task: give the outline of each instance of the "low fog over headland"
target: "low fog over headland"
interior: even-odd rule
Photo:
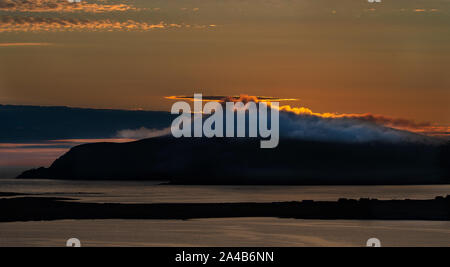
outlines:
[[[96,180],[114,179],[123,180],[168,180],[173,183],[226,184],[424,184],[449,183],[449,146],[445,138],[421,134],[430,125],[376,115],[364,114],[318,114],[306,108],[280,107],[280,144],[275,150],[263,151],[259,147],[260,138],[172,138],[168,129],[174,116],[165,112],[75,109],[61,107],[59,108],[3,106],[0,113],[7,118],[3,139],[8,140],[12,135],[27,140],[27,133],[42,139],[78,138],[77,132],[83,132],[83,138],[114,138],[145,139],[135,142],[118,144],[114,143],[101,143],[76,146],[57,160],[49,167],[25,172],[20,177],[25,178],[77,179]],[[19,122],[13,118],[20,118],[25,127],[14,127]]]

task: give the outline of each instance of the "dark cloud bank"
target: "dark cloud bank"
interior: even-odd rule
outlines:
[[[168,127],[173,119],[167,112],[143,111],[112,110],[104,109],[86,109],[80,108],[58,107],[25,106],[5,105],[0,105],[0,142],[31,142],[62,139],[84,139],[107,138],[116,137],[117,133],[126,129],[137,129],[143,127],[150,129],[158,129]]]

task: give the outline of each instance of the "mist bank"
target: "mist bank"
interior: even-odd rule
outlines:
[[[35,142],[51,140],[74,139],[97,139],[118,138],[141,139],[170,134],[170,127],[178,115],[160,111],[144,111],[59,107],[0,105],[0,142],[4,143],[13,142]],[[370,142],[374,141],[389,142],[445,142],[448,138],[437,138],[413,132],[420,128],[426,134],[426,127],[434,128],[428,125],[414,124],[414,122],[364,114],[343,115],[325,114],[314,113],[310,110],[305,108],[291,108],[283,107],[280,109],[279,128],[281,137],[322,142]],[[249,129],[248,120],[249,122],[248,112],[245,116],[245,127],[248,136]],[[209,116],[205,115],[203,119],[207,120]],[[268,125],[273,124],[269,118]],[[228,126],[224,123],[224,129]],[[237,128],[237,122],[233,127]]]
[[[58,159],[48,168],[43,168],[26,171],[19,178],[37,179],[100,180],[166,180],[174,184],[244,184],[255,185],[259,184],[284,185],[346,185],[397,184],[401,185],[418,184],[448,184],[450,180],[450,144],[432,144],[409,142],[398,143],[378,142],[353,143],[304,141],[296,139],[282,138],[278,147],[274,149],[260,149],[258,138],[176,138],[165,136],[128,143],[104,143],[88,144],[75,147]]]

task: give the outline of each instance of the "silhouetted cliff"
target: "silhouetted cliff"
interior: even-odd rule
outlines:
[[[160,137],[125,144],[101,143],[77,146],[55,161],[50,168],[43,168],[24,172],[19,178],[79,179],[88,180],[130,179],[137,180],[168,180],[173,183],[190,184],[397,184],[426,184],[449,183],[449,145],[431,145],[412,143],[397,144],[383,143],[372,143],[356,144],[309,142],[291,139],[282,139],[277,149],[260,149],[258,139],[203,138],[177,139],[170,137]]]

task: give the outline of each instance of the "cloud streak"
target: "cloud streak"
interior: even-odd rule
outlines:
[[[202,96],[202,101],[209,102],[242,102],[246,103],[251,101],[256,102],[270,102],[293,101],[298,101],[298,99],[290,98],[264,97],[266,96],[251,96],[243,94],[242,95],[236,96]],[[194,97],[192,96],[166,96],[165,99],[174,100],[183,100],[194,101]]]
[[[139,9],[127,4],[111,4],[107,5],[83,2],[77,3],[71,3],[66,0],[36,0],[32,1],[24,0],[0,0],[0,11],[17,12],[35,12],[39,13],[50,12],[62,12],[71,13],[75,12],[98,13],[115,12],[134,11],[138,11]]]
[[[148,129],[144,127],[134,130],[130,129],[122,130],[117,133],[117,138],[133,139],[137,140],[141,139],[152,138],[161,136],[165,136],[171,134],[171,128],[159,129]]]
[[[203,25],[198,25],[180,24],[161,22],[157,24],[129,20],[122,22],[107,19],[105,20],[89,20],[75,19],[53,18],[25,17],[17,17],[8,16],[0,18],[0,33],[9,32],[49,32],[72,31],[148,31],[158,29],[169,29],[192,28],[204,28]]]
[[[0,43],[0,47],[14,47],[31,46],[51,46],[54,44],[50,43]]]

